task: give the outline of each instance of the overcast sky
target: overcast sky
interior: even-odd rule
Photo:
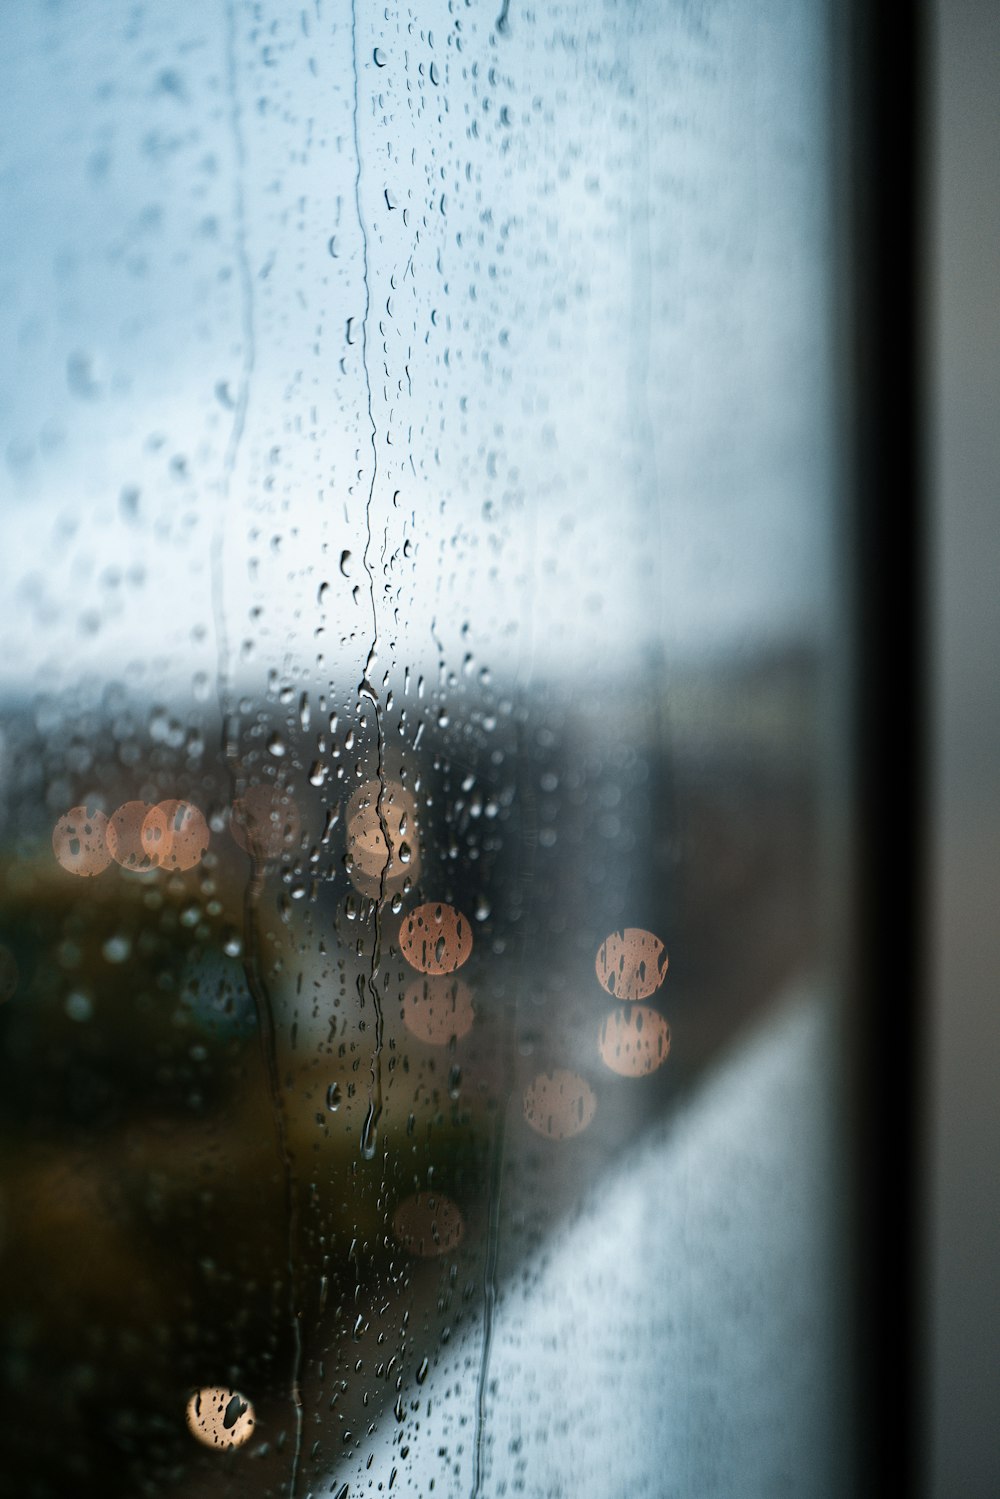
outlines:
[[[822,629],[834,484],[830,406],[830,221],[821,14],[796,3],[604,6],[572,0],[529,14],[514,4],[506,36],[487,5],[422,4],[420,25],[362,5],[355,38],[344,6],[226,6],[182,0],[168,7],[97,0],[85,7],[25,0],[0,13],[0,181],[5,209],[0,226],[0,566],[6,682],[56,684],[84,673],[142,672],[150,686],[215,671],[220,617],[226,661],[252,685],[273,668],[358,678],[372,636],[366,537],[385,665],[416,665],[436,655],[431,626],[457,667],[467,647],[495,671],[628,672],[641,648],[658,641],[666,658]],[[375,428],[374,471],[365,359]],[[212,587],[212,541],[222,559]]]

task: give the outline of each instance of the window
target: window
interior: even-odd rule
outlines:
[[[835,985],[823,944],[828,783],[845,750],[829,720],[839,625],[831,583],[837,516],[829,17],[823,4],[427,5],[24,3],[4,10],[3,504],[0,557],[4,599],[0,919],[4,1469],[18,1494],[599,1496],[826,1495],[842,1491],[846,1420],[835,1396],[842,1354]]]

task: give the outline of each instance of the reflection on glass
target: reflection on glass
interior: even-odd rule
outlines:
[[[404,996],[402,1010],[404,1025],[414,1037],[431,1045],[443,1046],[466,1035],[473,1025],[475,1017],[471,991],[463,979],[427,976],[410,984]]]
[[[462,1214],[456,1203],[448,1197],[438,1193],[420,1192],[405,1199],[398,1205],[393,1216],[393,1233],[403,1248],[414,1256],[429,1258],[445,1254],[457,1247],[463,1238],[465,1226]]]
[[[231,809],[230,830],[233,838],[242,850],[258,860],[269,861],[291,853],[297,847],[301,832],[301,818],[297,804],[288,792],[273,786],[257,785],[235,800]]]
[[[605,1019],[600,1029],[598,1045],[601,1059],[610,1070],[623,1077],[634,1078],[644,1076],[658,1069],[667,1058],[670,1048],[670,1033],[668,1024],[658,1012],[647,1006],[637,1005],[613,1010]]]
[[[551,1072],[539,1074],[524,1092],[523,1109],[525,1120],[536,1132],[555,1140],[564,1140],[579,1134],[589,1126],[596,1113],[596,1098],[590,1085],[577,1073],[562,1069],[557,1069]]]

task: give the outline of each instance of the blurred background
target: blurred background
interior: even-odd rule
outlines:
[[[106,1495],[730,1496],[995,1493],[991,1127],[996,1124],[989,912],[994,764],[991,400],[994,387],[991,12],[969,4],[924,12],[904,36],[856,7],[808,4],[424,3],[410,8],[27,0],[2,12],[0,660],[0,1493]]]

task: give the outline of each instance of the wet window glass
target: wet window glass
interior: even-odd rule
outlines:
[[[836,507],[831,370],[828,18],[825,5],[422,0],[406,5],[21,0],[0,12],[3,194],[0,570],[0,1266],[2,1470],[11,1493],[33,1496],[591,1496],[834,1495],[838,1486],[835,1134],[831,1100],[831,998],[820,947],[827,700],[834,634],[829,573]]]

